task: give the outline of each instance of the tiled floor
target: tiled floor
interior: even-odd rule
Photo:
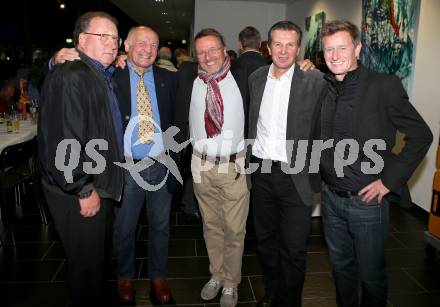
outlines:
[[[23,206],[25,214],[21,219],[14,217],[13,208],[6,209],[6,218],[11,222],[14,236],[18,246],[13,250],[0,249],[0,306],[7,307],[17,306],[36,307],[65,306],[67,301],[64,286],[66,268],[63,250],[53,225],[42,226],[32,196],[28,196]],[[440,259],[436,256],[427,256],[423,236],[427,223],[427,215],[418,208],[402,209],[392,205],[391,210],[391,220],[386,252],[389,281],[389,306],[400,307],[419,307],[440,306]],[[175,209],[171,217],[172,224],[168,270],[176,305],[181,306],[218,306],[218,299],[208,304],[199,298],[200,289],[209,277],[208,260],[202,234],[201,225],[188,223],[182,213]],[[335,306],[335,292],[320,218],[313,218],[311,238],[310,236],[306,280],[303,295],[303,307],[319,306],[328,307]],[[255,306],[255,301],[263,295],[261,270],[256,257],[254,233],[252,224],[248,224],[242,273],[243,279],[239,289],[239,306]],[[148,236],[145,217],[142,216],[137,239],[137,255],[136,306],[151,306],[146,267],[146,241]],[[109,295],[114,296],[115,279],[114,260],[108,274]]]

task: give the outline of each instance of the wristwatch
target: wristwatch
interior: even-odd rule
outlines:
[[[91,189],[91,190],[83,192],[80,192],[78,195],[79,199],[84,199],[89,197],[92,193],[93,189]]]

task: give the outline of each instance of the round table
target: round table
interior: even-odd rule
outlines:
[[[25,121],[21,120],[20,123],[20,127],[18,131],[10,132],[12,133],[7,133],[6,128],[6,122],[0,125],[0,152],[8,146],[24,142],[33,139],[37,134],[37,125],[32,123],[30,119]]]

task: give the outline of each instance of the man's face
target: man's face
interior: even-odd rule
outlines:
[[[108,67],[115,59],[118,51],[119,45],[118,41],[110,38],[104,42],[100,36],[81,33],[79,37],[78,48],[88,56],[93,59],[101,63],[104,67]],[[118,32],[114,23],[106,18],[98,17],[94,17],[90,22],[88,29],[84,32],[99,34],[107,34],[117,38]]]
[[[225,60],[226,54],[226,48],[222,45],[220,40],[214,36],[207,36],[200,38],[195,41],[195,50],[198,61],[202,69],[209,73],[213,73],[218,72],[221,68]]]
[[[129,38],[124,43],[128,58],[137,70],[144,70],[154,63],[157,55],[159,40],[157,34],[152,30],[148,28],[136,28],[131,34]]]
[[[271,37],[272,39],[269,47],[269,52],[272,58],[273,63],[274,67],[274,74],[278,77],[285,73],[295,63],[300,49],[298,45],[298,35],[296,31],[290,30],[283,30],[280,29],[272,31]]]
[[[341,31],[329,36],[325,36],[323,39],[323,44],[324,56],[326,64],[329,69],[335,76],[337,80],[342,81],[347,73],[357,68],[358,66],[357,61],[361,48],[361,43],[355,46],[352,38],[347,31]]]

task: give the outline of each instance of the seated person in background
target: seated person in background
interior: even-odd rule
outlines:
[[[3,80],[1,83],[0,92],[0,113],[6,112],[7,108],[8,105],[12,102],[12,98],[14,95],[15,89],[14,85],[11,81],[7,80]]]

